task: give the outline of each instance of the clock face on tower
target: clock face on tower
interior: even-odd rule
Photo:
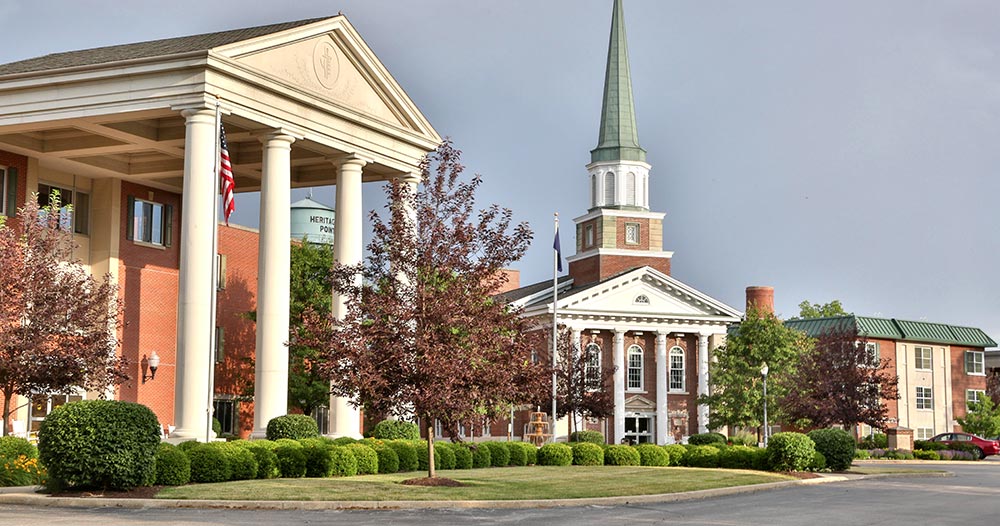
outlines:
[[[625,228],[625,240],[626,244],[639,244],[639,231],[640,225],[637,223],[626,223]]]

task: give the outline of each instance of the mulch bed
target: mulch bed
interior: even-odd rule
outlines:
[[[147,486],[136,488],[130,491],[106,490],[69,490],[51,494],[51,496],[56,497],[87,498],[132,498],[149,499],[154,497],[164,486]]]
[[[778,474],[784,475],[799,479],[812,479],[821,477],[819,474],[811,472],[778,472]]]
[[[426,477],[408,479],[401,482],[404,485],[415,486],[438,487],[462,487],[466,485],[453,479],[438,477],[432,478]]]

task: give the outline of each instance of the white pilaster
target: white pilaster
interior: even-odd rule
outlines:
[[[708,334],[702,333],[698,335],[698,396],[708,396],[708,383],[709,375],[708,370],[709,366],[708,351]],[[699,433],[703,433],[708,432],[709,409],[707,405],[703,404],[698,404],[698,425]]]
[[[339,161],[336,188],[336,203],[334,255],[339,264],[354,265],[361,263],[363,251],[362,226],[362,170],[367,161],[354,156]],[[349,398],[331,397],[330,405],[331,413],[329,433],[335,436],[361,437],[361,415],[359,409],[351,406]],[[332,308],[332,314],[337,319],[342,319],[347,315],[346,298],[334,293]]]
[[[625,425],[624,421],[625,413],[625,385],[624,330],[616,329],[614,333],[614,343],[613,358],[615,369],[613,378],[614,382],[614,439],[615,443],[621,443],[625,433]]]
[[[663,445],[667,443],[666,440],[669,428],[668,423],[668,378],[669,364],[667,354],[666,333],[662,332],[657,332],[655,342],[656,364],[656,427],[655,440],[658,445]]]
[[[181,111],[186,125],[183,191],[183,212],[181,220],[177,334],[176,376],[174,410],[174,426],[173,438],[205,440],[208,425],[209,369],[213,364],[209,355],[209,347],[213,332],[211,320],[212,277],[214,258],[212,251],[213,230],[216,226],[215,192],[213,172],[215,163],[216,117],[214,109],[200,108]]]
[[[571,340],[573,347],[573,358],[576,362],[575,366],[578,367],[580,366],[578,362],[582,359],[582,329],[578,327],[574,327],[570,326],[571,336]],[[574,421],[572,427],[577,431],[581,430],[580,426],[583,422],[576,422],[577,414],[572,414],[568,416]],[[586,378],[583,378],[584,382],[586,382]]]
[[[258,265],[254,421],[253,437],[265,437],[267,425],[270,419],[287,414],[289,313],[290,279],[290,153],[293,136],[276,132],[260,137],[263,146]]]

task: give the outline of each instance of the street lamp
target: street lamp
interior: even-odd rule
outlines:
[[[767,447],[769,431],[767,413],[767,377],[769,370],[768,366],[765,361],[759,369],[763,379],[763,443],[765,448]]]

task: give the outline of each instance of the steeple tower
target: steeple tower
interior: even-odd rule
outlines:
[[[649,166],[646,162],[646,152],[639,144],[632,88],[622,0],[614,0],[598,144],[591,152],[591,162],[586,166],[590,180],[591,192],[590,211],[585,215],[574,219],[577,229],[577,252],[568,259],[575,286],[590,283],[635,267],[650,266],[669,275],[672,253],[663,251],[662,221],[665,214],[649,211]]]

